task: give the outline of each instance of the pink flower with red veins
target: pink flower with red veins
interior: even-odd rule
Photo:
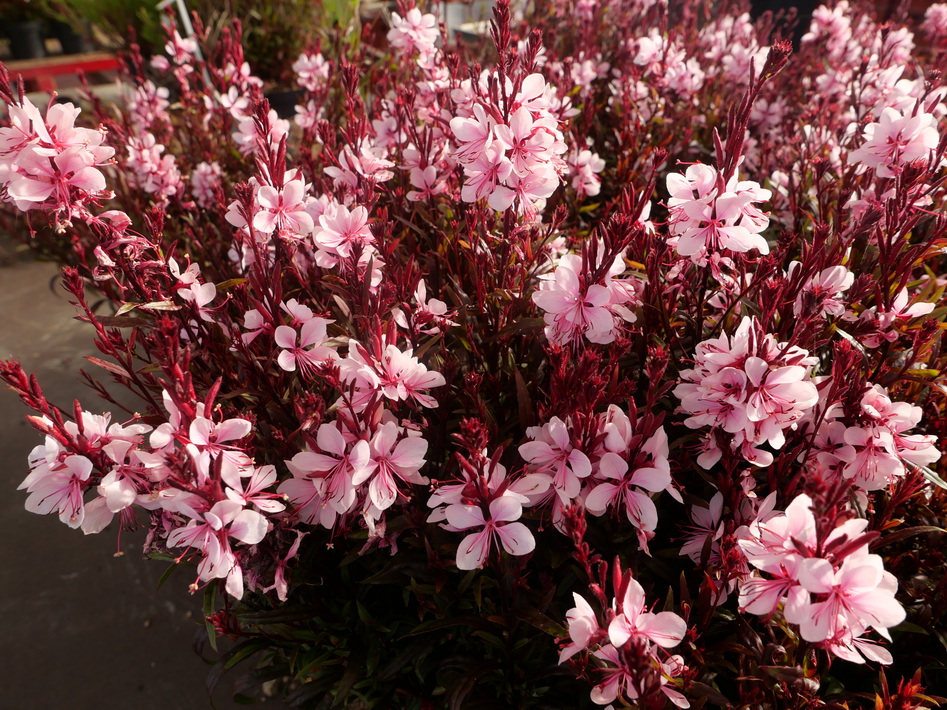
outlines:
[[[592,487],[585,500],[586,509],[595,516],[604,515],[610,507],[623,508],[627,518],[637,528],[639,541],[647,552],[647,541],[656,529],[658,520],[657,509],[649,494],[667,490],[677,495],[673,489],[669,464],[667,459],[668,443],[664,428],[659,428],[642,447],[642,453],[653,454],[651,465],[634,468],[629,474],[629,464],[625,457],[609,451],[603,454],[598,464],[598,477],[606,480]]]
[[[863,490],[881,490],[898,477],[904,474],[904,467],[897,455],[897,448],[891,433],[887,428],[877,426],[863,427],[847,427],[843,439],[852,449],[842,470],[842,475]]]
[[[220,460],[221,480],[234,489],[241,489],[240,476],[249,475],[248,467],[252,466],[252,462],[245,452],[224,442],[235,442],[247,437],[252,431],[251,423],[245,419],[235,418],[216,424],[209,419],[199,416],[191,423],[188,434],[190,442],[186,447],[188,452],[198,465],[199,476],[206,479],[210,474],[212,460]],[[204,479],[198,484],[203,485]]]
[[[797,496],[782,515],[769,512],[775,497],[773,493],[764,503],[756,521],[737,530],[737,541],[749,564],[763,573],[740,580],[740,605],[742,610],[765,616],[772,615],[782,603],[784,617],[789,623],[798,624],[803,639],[823,646],[840,657],[862,662],[861,649],[869,658],[880,659],[891,655],[871,648],[868,641],[856,638],[872,627],[888,639],[888,629],[904,620],[905,612],[895,598],[897,580],[884,570],[881,557],[868,552],[872,536],[864,532],[868,525],[868,520],[853,517],[838,525],[820,542],[817,534],[811,499],[805,495]]]
[[[760,332],[754,318],[744,318],[732,337],[726,335],[699,343],[696,349],[694,369],[681,371],[682,382],[673,391],[680,398],[682,410],[691,415],[684,423],[691,428],[709,427],[726,432],[732,451],[737,452],[754,465],[768,465],[773,455],[757,447],[767,443],[777,449],[785,445],[785,429],[791,429],[818,402],[818,393],[809,371],[817,361],[799,347],[782,347],[771,335]],[[698,459],[699,466],[711,467],[723,454],[717,446],[718,439],[711,432],[706,439],[706,449]]]
[[[882,110],[878,122],[868,124],[864,130],[865,141],[860,147],[849,154],[849,162],[860,163],[869,168],[875,169],[877,176],[883,178],[896,177],[906,164],[920,160],[928,160],[938,145],[939,137],[936,126],[936,118],[931,114],[921,110],[916,104],[913,109],[906,109],[903,113],[892,107],[887,107]]]
[[[799,620],[801,636],[807,641],[818,642],[837,637],[847,629],[856,636],[872,627],[890,640],[887,629],[902,623],[907,613],[896,600],[897,580],[892,574],[884,570],[881,557],[873,554],[851,554],[846,557],[837,570],[828,560],[817,558],[806,559],[800,563],[798,574],[800,584],[811,594],[828,595],[823,601],[811,603],[808,610]]]
[[[300,238],[313,232],[314,226],[313,219],[305,209],[306,185],[298,171],[294,170],[287,173],[281,190],[266,184],[257,190],[256,198],[260,208],[253,220],[253,227],[262,233],[269,234],[276,232],[289,237]]]
[[[226,578],[226,591],[237,599],[241,599],[244,591],[243,572],[230,545],[230,538],[251,545],[257,544],[263,540],[269,528],[266,518],[256,511],[244,509],[240,503],[230,500],[218,501],[207,513],[199,514],[184,527],[175,529],[168,535],[167,547],[191,547],[201,550],[203,557],[197,569],[200,581]]]
[[[609,640],[617,647],[621,647],[633,636],[642,637],[655,644],[664,648],[672,648],[678,645],[687,633],[687,623],[679,616],[671,612],[654,613],[646,611],[646,600],[643,588],[636,580],[629,578],[621,600],[616,609],[617,614],[608,627]]]
[[[278,480],[275,466],[271,465],[266,466],[254,467],[252,472],[245,482],[241,481],[242,486],[238,488],[227,487],[224,492],[228,499],[238,502],[245,507],[252,505],[262,512],[273,514],[281,512],[287,507],[277,499],[277,494],[264,492]]]
[[[469,118],[457,117],[451,119],[450,126],[459,146],[453,154],[456,159],[465,165],[476,161],[494,142],[494,128],[497,124],[495,120],[487,114],[482,105],[478,103],[472,106],[473,115]]]
[[[520,90],[514,98],[510,111],[515,112],[521,107],[537,113],[546,113],[550,108],[550,88],[542,74],[534,73],[525,77],[521,84]]]
[[[607,307],[611,299],[611,293],[605,285],[591,284],[583,289],[579,275],[582,271],[581,256],[570,254],[561,257],[552,275],[544,275],[538,291],[533,293],[532,300],[545,312],[544,319],[546,323],[545,334],[550,342],[560,345],[567,344],[584,335],[590,342],[606,344],[614,340],[614,319]]]
[[[412,325],[418,328],[425,325],[431,326],[418,331],[428,335],[436,335],[447,327],[459,325],[450,319],[451,313],[444,302],[434,298],[428,299],[425,281],[421,279],[413,295],[418,307],[411,312],[410,320],[400,308],[393,311],[394,317],[399,326],[406,330]]]
[[[303,377],[310,377],[319,366],[338,358],[336,351],[324,344],[328,338],[326,326],[334,321],[318,317],[313,317],[302,324],[299,334],[293,327],[282,325],[277,327],[274,334],[274,342],[282,349],[276,360],[282,369],[289,372],[299,371]]]
[[[367,474],[366,478],[370,478],[368,494],[371,503],[382,512],[393,504],[399,492],[396,479],[415,485],[426,485],[430,481],[418,473],[424,465],[428,442],[419,436],[405,436],[399,439],[400,429],[395,422],[387,422],[380,425],[370,441],[370,458],[366,468]]]
[[[769,218],[752,203],[770,199],[771,191],[762,189],[753,181],[738,182],[734,176],[725,186],[717,170],[707,165],[695,164],[688,167],[684,175],[671,173],[667,178],[667,186],[671,196],[667,203],[669,210],[669,224],[673,245],[681,256],[688,256],[696,263],[703,263],[709,253],[726,249],[739,252],[746,252],[755,249],[764,254],[770,253],[767,242],[759,233],[768,226]]]
[[[627,667],[620,656],[619,651],[613,645],[609,644],[598,648],[593,655],[605,663],[600,671],[604,676],[604,680],[593,688],[590,694],[591,701],[599,705],[608,705],[620,697],[634,699],[638,697],[635,685],[638,673]]]
[[[83,493],[92,471],[93,464],[87,457],[75,455],[61,456],[58,444],[48,436],[46,446],[36,446],[30,454],[31,472],[18,487],[18,490],[26,489],[30,493],[25,504],[26,510],[33,513],[44,515],[56,512],[62,522],[74,529],[82,525],[85,515]]]
[[[565,613],[568,626],[568,632],[571,642],[561,649],[559,659],[559,665],[588,647],[592,638],[600,629],[597,617],[589,603],[580,595],[573,593],[576,606]]]
[[[477,158],[464,166],[466,178],[461,190],[461,197],[464,202],[475,202],[488,199],[491,208],[499,211],[507,209],[511,205],[515,194],[509,189],[502,185],[513,172],[513,167],[502,148],[494,143],[487,147]]]
[[[407,195],[408,200],[413,201],[419,201],[435,197],[437,195],[445,193],[447,187],[444,181],[438,178],[437,169],[433,166],[429,165],[422,170],[421,168],[412,168],[410,171],[410,181],[411,185],[418,189],[409,191]]]
[[[686,541],[678,553],[683,556],[687,556],[696,564],[700,564],[705,548],[709,553],[707,564],[714,564],[719,562],[719,540],[723,535],[724,531],[721,519],[723,507],[723,494],[717,491],[707,505],[693,505],[690,514],[693,525],[685,527],[686,533],[685,537]],[[710,539],[710,546],[706,545]]]
[[[465,537],[458,547],[456,562],[458,569],[463,570],[477,569],[483,565],[495,540],[511,555],[520,556],[528,554],[535,549],[535,540],[527,527],[518,521],[522,514],[522,505],[514,496],[503,495],[491,501],[488,506],[489,516],[485,515],[481,506],[473,505],[449,505],[446,510],[447,521],[457,530],[466,530],[483,526],[482,530]]]
[[[321,478],[312,478],[297,470],[287,462],[288,467],[295,477],[282,481],[277,490],[279,494],[287,500],[292,507],[294,518],[308,525],[320,525],[329,530],[333,528],[338,516],[336,509],[328,504],[324,497],[326,485],[326,480]]]
[[[313,238],[316,245],[338,256],[347,257],[351,255],[354,247],[370,245],[375,241],[368,224],[368,212],[365,207],[357,206],[350,211],[346,206],[339,204],[329,206],[319,218],[319,227],[314,230]]]
[[[746,360],[743,366],[748,378],[748,384],[753,390],[746,402],[746,416],[750,422],[761,422],[772,417],[781,417],[794,410],[809,409],[818,402],[818,394],[815,385],[811,382],[807,368],[800,366],[775,366],[758,357],[750,356]]]
[[[347,188],[352,191],[358,186],[359,177],[377,184],[391,179],[395,174],[389,169],[394,167],[394,163],[382,157],[383,151],[380,147],[372,145],[366,141],[359,146],[357,153],[347,144],[338,155],[339,166],[330,166],[325,168],[324,172],[332,178],[334,187],[338,189]]]
[[[854,282],[854,274],[841,264],[824,269],[808,279],[796,297],[793,308],[793,312],[797,317],[814,310],[822,315],[829,315],[837,317],[843,316],[845,312],[845,305],[841,298]],[[789,271],[790,277],[798,266],[798,262],[793,262]]]
[[[541,427],[529,427],[526,434],[533,440],[519,446],[518,451],[527,463],[528,469],[531,473],[542,473],[551,477],[553,486],[563,504],[567,504],[579,495],[581,488],[581,479],[587,478],[592,472],[591,464],[587,455],[573,445],[568,425],[557,417],[553,417],[549,422]]]
[[[795,568],[803,557],[802,551],[807,555],[814,552],[817,542],[815,519],[812,510],[812,500],[806,495],[798,495],[782,514],[772,514],[772,508],[775,502],[775,494],[771,494],[761,505],[756,520],[748,526],[743,526],[736,531],[737,542],[750,564],[765,572],[777,574],[791,568]]]
[[[295,455],[292,460],[285,462],[295,477],[317,483],[325,504],[329,505],[340,515],[350,512],[356,501],[356,488],[372,474],[368,466],[370,459],[370,450],[368,442],[362,439],[349,441],[340,429],[339,421],[321,424],[317,433],[317,442],[320,452],[303,451]]]
[[[422,406],[435,409],[439,403],[424,391],[445,385],[446,381],[440,373],[430,370],[413,355],[413,350],[401,351],[394,345],[386,345],[379,361],[357,341],[349,340],[349,355],[340,362],[342,377],[346,383],[355,383],[356,389],[364,394],[376,391],[382,394],[385,398],[395,401],[413,400]]]
[[[106,186],[104,175],[92,165],[89,152],[78,146],[66,149],[51,159],[31,145],[23,149],[16,159],[16,169],[7,186],[7,193],[18,209],[25,211],[52,198],[58,206],[69,206],[73,200],[71,190],[78,190],[93,196],[105,190]]]
[[[545,122],[535,120],[529,110],[522,107],[510,116],[509,125],[502,124],[495,127],[496,140],[509,151],[508,157],[513,164],[513,170],[516,175],[522,177],[530,173],[539,165],[547,163],[551,157],[551,149],[555,140],[554,136],[546,127]]]
[[[534,216],[545,207],[546,199],[552,195],[560,183],[559,175],[550,164],[538,166],[532,171],[523,176],[511,175],[508,181],[510,188],[499,186],[489,200],[490,207],[500,211],[509,207],[515,199],[517,206],[517,213],[530,217]]]

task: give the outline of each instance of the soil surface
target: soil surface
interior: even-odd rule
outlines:
[[[25,422],[26,409],[11,391],[0,385],[0,602],[3,648],[0,658],[0,707],[12,710],[101,710],[105,708],[200,710],[215,707],[204,685],[210,667],[193,651],[195,639],[202,639],[201,595],[189,596],[187,589],[194,576],[192,568],[177,569],[159,590],[158,584],[167,564],[142,558],[143,533],[123,533],[119,541],[115,524],[94,537],[64,526],[55,516],[39,516],[25,511],[26,492],[15,490],[28,473],[27,459],[31,449],[42,442],[42,435]],[[18,358],[28,372],[35,373],[50,400],[69,411],[75,398],[94,414],[109,410],[107,405],[79,381],[78,369],[96,370],[82,356],[95,354],[91,328],[73,318],[74,312],[58,282],[58,267],[15,253],[11,242],[0,240],[0,358]],[[230,700],[235,679],[225,675],[212,698],[219,710],[241,707]],[[251,707],[284,707],[273,701]]]

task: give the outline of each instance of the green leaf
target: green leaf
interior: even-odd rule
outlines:
[[[242,284],[248,280],[245,278],[234,278],[229,280],[216,284],[216,289],[218,293],[224,292],[229,289]]]
[[[216,652],[218,652],[215,627],[209,618],[216,612],[217,606],[216,594],[218,585],[212,582],[205,590],[203,606],[203,613],[205,621],[205,628],[207,632],[210,646]]]
[[[487,622],[480,616],[476,615],[464,615],[443,619],[439,619],[425,622],[416,627],[401,638],[411,637],[456,626],[486,630],[495,629],[494,625]]]
[[[566,627],[556,622],[538,610],[532,607],[527,607],[522,609],[517,610],[517,617],[552,637],[558,638],[562,638],[568,635]]]
[[[229,669],[233,667],[243,660],[262,650],[266,649],[270,647],[270,642],[264,639],[250,639],[239,643],[239,644],[225,654],[224,668]]]
[[[330,707],[334,708],[339,707],[343,707],[343,703],[347,698],[356,682],[359,680],[359,673],[360,669],[364,664],[364,658],[350,658],[348,663],[346,663],[344,672],[336,687],[336,691],[334,699]]]
[[[156,589],[160,589],[178,567],[178,564],[175,562],[168,567],[159,579],[157,584]]]

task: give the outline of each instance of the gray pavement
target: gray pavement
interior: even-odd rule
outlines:
[[[26,410],[11,391],[0,385],[0,638],[0,709],[7,710],[107,710],[118,709],[151,710],[203,710],[212,706],[204,686],[208,667],[191,648],[196,634],[202,633],[199,596],[189,596],[187,586],[192,580],[190,569],[178,569],[161,589],[156,588],[165,563],[145,560],[141,554],[142,534],[123,534],[119,543],[114,525],[97,536],[86,536],[63,525],[55,516],[38,516],[24,511],[25,492],[15,490],[28,472],[27,456],[43,437],[23,420]],[[0,358],[18,357],[28,372],[36,373],[50,400],[67,408],[75,397],[94,413],[105,411],[105,404],[79,382],[77,372],[85,363],[81,356],[94,353],[90,328],[73,319],[74,311],[58,283],[56,266],[24,257],[9,259],[11,243],[0,240]],[[214,696],[220,710],[237,707],[228,700],[232,680],[225,676]],[[120,545],[123,556],[114,557]]]

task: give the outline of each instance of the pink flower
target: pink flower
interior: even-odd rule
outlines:
[[[407,195],[408,200],[413,201],[419,201],[431,198],[445,192],[447,188],[443,180],[438,178],[437,172],[434,166],[429,165],[423,169],[415,167],[410,170],[410,181],[411,185],[418,189],[409,191]]]
[[[838,636],[844,629],[857,636],[869,628],[874,628],[887,637],[887,629],[901,623],[907,614],[894,597],[897,587],[897,581],[894,576],[884,570],[880,556],[870,554],[852,555],[847,557],[837,569],[826,559],[812,558],[801,561],[798,571],[799,584],[809,593],[828,596],[822,601],[811,603],[807,614],[803,615],[799,623],[802,637],[809,642],[823,641]]]
[[[614,646],[621,647],[633,636],[640,636],[655,644],[664,648],[672,648],[678,645],[687,633],[687,625],[682,618],[672,612],[655,613],[646,611],[646,600],[643,588],[637,581],[629,577],[621,600],[616,607],[617,614],[608,627],[608,638]]]
[[[346,438],[341,429],[341,423],[337,421],[320,425],[317,434],[317,443],[321,452],[302,451],[286,464],[296,478],[306,479],[318,488],[324,505],[330,506],[336,513],[343,515],[351,510],[356,503],[356,488],[371,476],[369,443],[363,439],[351,441]]]
[[[439,35],[437,27],[437,18],[431,13],[422,14],[418,8],[412,7],[403,18],[397,13],[391,13],[391,28],[387,35],[387,40],[391,46],[406,53],[418,52],[423,58],[433,52]]]
[[[303,52],[292,65],[292,70],[296,74],[299,85],[311,92],[315,92],[324,86],[328,79],[331,65],[325,59],[321,53],[313,55]]]
[[[349,355],[339,363],[343,379],[346,383],[354,383],[362,395],[360,399],[374,391],[380,392],[385,398],[395,401],[413,400],[423,407],[436,408],[439,403],[424,391],[443,386],[447,383],[440,373],[430,370],[413,355],[413,350],[401,351],[394,345],[386,345],[378,358],[373,355],[355,339],[349,341]]]
[[[635,316],[626,306],[637,302],[634,285],[629,281],[618,280],[613,277],[625,270],[620,255],[615,261],[602,283],[582,286],[582,259],[578,255],[566,254],[560,258],[553,273],[542,275],[539,290],[533,293],[532,300],[544,311],[545,335],[550,342],[561,345],[570,343],[583,336],[592,343],[607,344],[614,341],[621,321],[634,322]]]
[[[593,635],[600,629],[597,617],[588,602],[581,596],[573,592],[576,607],[569,610],[566,614],[569,636],[572,641],[561,649],[559,659],[559,665],[579,652],[587,648]]]
[[[265,489],[269,488],[278,480],[275,466],[267,465],[254,468],[244,485],[242,480],[237,482],[243,484],[237,488],[226,487],[225,494],[228,499],[239,502],[244,508],[252,505],[264,513],[275,514],[285,510],[285,505],[277,500],[277,495],[273,493],[266,493]]]
[[[252,462],[245,452],[234,446],[226,443],[242,440],[252,432],[252,425],[248,420],[237,418],[229,419],[217,424],[201,415],[194,419],[189,428],[188,436],[190,441],[186,448],[198,466],[200,478],[204,479],[210,476],[211,462],[220,459],[221,480],[236,490],[240,488],[240,477],[249,473],[245,472]]]
[[[827,268],[812,276],[804,283],[795,300],[793,307],[793,312],[797,317],[814,310],[820,314],[841,317],[845,312],[845,305],[841,298],[854,282],[854,274],[842,265]],[[798,266],[798,262],[794,262],[789,271],[790,276]]]
[[[315,222],[305,209],[306,184],[297,170],[287,173],[281,190],[267,184],[258,189],[256,196],[260,208],[253,220],[253,227],[262,233],[269,234],[276,232],[289,237],[300,238],[313,232]]]
[[[531,473],[541,473],[549,476],[555,489],[563,504],[567,504],[577,497],[581,489],[581,480],[589,476],[592,471],[591,464],[587,455],[573,445],[568,425],[557,417],[553,417],[549,422],[541,427],[530,427],[526,432],[533,440],[519,446],[519,453],[527,463],[528,469]]]
[[[753,319],[744,318],[733,336],[724,335],[698,344],[695,355],[695,369],[681,371],[682,382],[673,391],[681,400],[681,408],[692,415],[684,423],[691,428],[706,426],[728,433],[732,451],[740,451],[744,458],[755,465],[769,465],[773,455],[757,447],[766,443],[780,449],[785,442],[785,430],[793,427],[818,401],[818,391],[811,380],[810,369],[816,361],[804,350],[795,346],[784,348],[770,335],[759,333]],[[698,458],[699,465],[707,467],[719,460],[721,453],[716,447],[716,439],[711,436],[707,440],[710,448]]]
[[[474,104],[472,108],[472,117],[456,117],[451,119],[450,124],[451,129],[460,146],[454,153],[454,157],[463,164],[468,164],[475,161],[493,144],[495,136],[493,132],[496,122],[492,117],[487,115],[481,104]]]
[[[319,227],[314,229],[313,238],[316,245],[334,255],[342,257],[347,257],[351,255],[354,247],[370,245],[375,241],[368,224],[368,213],[365,207],[357,206],[350,211],[345,205],[336,204],[327,208],[318,219]]]
[[[276,147],[284,137],[288,135],[290,126],[287,120],[279,118],[275,110],[268,111],[266,124],[259,129],[252,115],[238,119],[237,130],[231,135],[242,155],[252,155],[259,152],[261,144]]]
[[[199,580],[226,578],[226,591],[237,599],[242,598],[244,590],[243,571],[230,545],[230,538],[251,545],[261,542],[268,531],[269,524],[263,515],[255,511],[244,509],[240,503],[230,500],[216,502],[210,510],[198,515],[185,526],[174,530],[168,535],[167,547],[192,547],[202,551],[202,559],[198,567]]]
[[[283,370],[291,372],[299,370],[303,377],[310,377],[317,368],[328,361],[337,359],[338,355],[332,348],[323,344],[328,340],[326,328],[332,321],[318,317],[312,317],[303,324],[298,334],[294,328],[284,325],[278,326],[274,333],[275,343],[282,349],[277,358],[278,363]]]
[[[927,35],[933,39],[942,39],[947,36],[947,4],[943,3],[936,3],[930,5],[925,12],[924,19],[921,28]]]
[[[339,167],[329,166],[323,171],[333,179],[333,185],[338,189],[346,188],[353,191],[358,185],[360,178],[375,184],[390,180],[395,174],[389,169],[394,167],[394,163],[382,157],[383,149],[370,143],[366,139],[357,149],[357,153],[350,145],[345,145],[338,156]]]
[[[601,181],[598,176],[604,169],[606,164],[604,160],[600,158],[598,154],[586,149],[581,151],[573,150],[567,161],[573,174],[571,185],[579,196],[595,196],[599,194],[601,187]]]
[[[524,524],[517,522],[522,514],[522,504],[512,496],[500,496],[489,503],[489,517],[485,516],[482,506],[466,505],[449,505],[446,510],[447,521],[457,530],[464,530],[483,526],[481,531],[465,537],[458,547],[456,562],[458,569],[470,570],[482,567],[495,540],[510,554],[516,556],[527,555],[535,549],[535,539]]]
[[[706,506],[700,505],[691,506],[691,514],[692,526],[687,527],[686,542],[681,548],[679,554],[688,556],[696,564],[700,564],[703,552],[707,547],[708,537],[710,540],[708,564],[719,560],[719,539],[723,534],[723,524],[721,520],[723,504],[723,495],[717,491]]]
[[[30,456],[31,472],[17,489],[27,489],[30,494],[25,503],[26,510],[33,513],[44,515],[54,512],[58,513],[60,520],[71,528],[77,528],[82,525],[85,515],[83,494],[93,468],[92,462],[84,456],[72,455],[61,455],[59,447],[51,438],[47,438],[46,446],[39,446],[33,449]]]
[[[936,118],[931,114],[921,110],[916,105],[912,113],[903,112],[891,107],[886,107],[882,111],[878,122],[868,124],[864,130],[865,142],[848,156],[850,161],[860,163],[875,170],[878,177],[885,178],[896,177],[907,163],[920,160],[928,160],[938,144],[939,136],[936,127]]]
[[[751,181],[737,182],[735,175],[725,186],[716,170],[707,165],[693,164],[688,167],[684,176],[673,173],[668,175],[667,184],[671,197],[668,201],[669,215],[669,228],[673,237],[673,243],[679,255],[689,257],[696,263],[704,263],[708,254],[725,249],[738,252],[745,252],[755,249],[764,254],[769,253],[769,245],[760,234],[768,225],[768,218],[753,203],[770,199],[772,193]]]
[[[904,620],[905,611],[896,600],[897,582],[894,576],[884,570],[881,557],[868,552],[869,537],[863,534],[868,521],[854,517],[838,525],[820,541],[810,499],[805,494],[796,497],[782,515],[769,513],[774,496],[765,501],[755,522],[736,531],[737,541],[749,563],[763,574],[740,580],[740,606],[742,610],[764,616],[774,614],[782,603],[785,620],[798,625],[803,639],[823,644],[826,649],[844,658],[862,659],[856,649],[861,649],[873,659],[890,659],[890,653],[873,651],[859,636],[871,628],[888,638],[888,629]]]
[[[395,422],[386,422],[378,427],[370,442],[370,457],[366,467],[366,478],[370,478],[368,493],[371,503],[380,511],[384,511],[393,504],[399,492],[396,479],[415,485],[424,485],[428,483],[428,479],[420,475],[419,471],[424,465],[428,442],[419,436],[406,436],[399,438],[400,430]]]
[[[217,162],[202,162],[195,167],[190,179],[193,194],[199,206],[206,209],[212,204],[216,197],[215,190],[221,186],[221,178],[222,170]]]

